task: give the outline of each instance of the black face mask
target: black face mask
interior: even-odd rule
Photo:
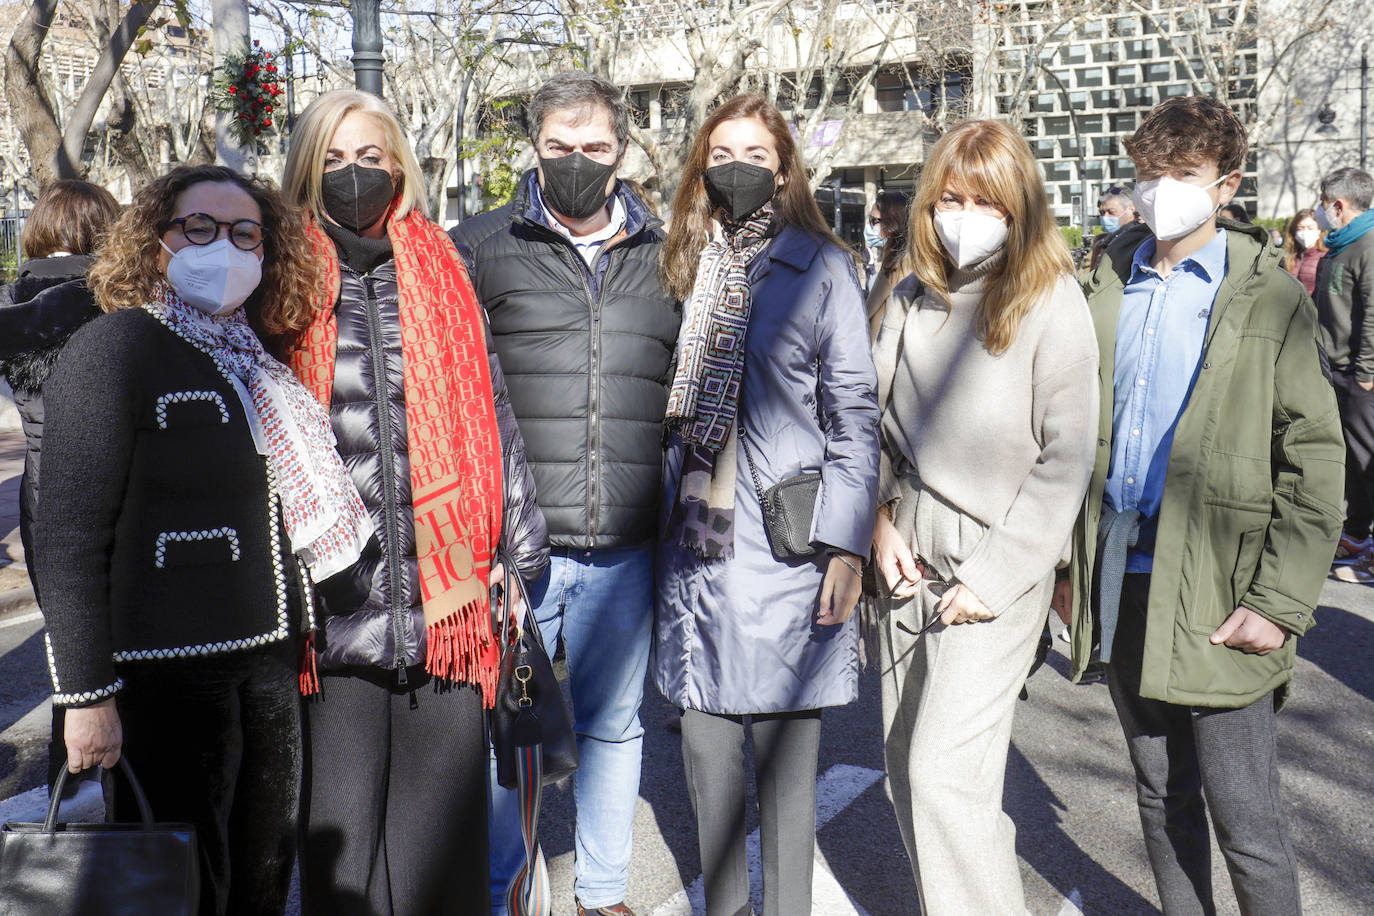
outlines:
[[[557,214],[573,219],[586,219],[605,206],[608,199],[607,185],[615,171],[615,165],[603,165],[579,153],[575,152],[560,158],[540,158],[542,173],[541,189],[545,203]]]
[[[395,196],[395,189],[391,175],[385,169],[364,167],[354,164],[324,173],[322,181],[321,196],[328,216],[340,225],[354,232],[358,232],[371,226],[383,217]]]
[[[773,199],[777,189],[775,173],[768,169],[741,161],[732,161],[705,169],[703,179],[708,196],[714,205],[724,210],[732,221],[739,222],[746,218]]]

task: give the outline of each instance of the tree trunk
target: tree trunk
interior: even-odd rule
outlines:
[[[12,35],[5,57],[4,88],[12,119],[28,152],[33,176],[40,188],[59,178],[81,177],[75,170],[57,174],[53,169],[57,151],[62,148],[62,136],[52,104],[41,77],[40,58],[44,41],[50,30],[58,0],[34,0]]]
[[[211,5],[213,21],[212,36],[215,69],[221,68],[226,56],[244,53],[252,45],[247,0],[212,0]],[[247,172],[257,150],[241,146],[232,132],[232,112],[218,111],[215,124],[216,162],[242,172]]]
[[[160,0],[142,0],[131,5],[119,24],[110,35],[102,52],[84,85],[80,96],[63,130],[62,144],[53,167],[56,173],[70,169],[74,178],[84,173],[83,157],[88,134],[103,100],[117,77],[121,64],[136,40],[140,30],[160,4]],[[131,130],[133,115],[131,111],[125,115],[131,119]]]

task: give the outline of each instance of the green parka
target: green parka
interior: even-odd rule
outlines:
[[[1292,675],[1296,639],[1288,639],[1282,648],[1262,657],[1209,642],[1209,637],[1238,606],[1248,607],[1298,637],[1314,624],[1313,613],[1341,528],[1345,449],[1333,391],[1319,364],[1315,307],[1300,285],[1280,265],[1280,250],[1265,244],[1265,229],[1223,223],[1227,233],[1227,272],[1213,305],[1197,380],[1177,425],[1166,473],[1153,560],[1140,695],[1177,704],[1219,707],[1242,707],[1277,689],[1282,700]],[[1137,247],[1151,236],[1144,226],[1123,232],[1083,284],[1099,339],[1101,400],[1097,456],[1085,506],[1074,531],[1070,576],[1074,592],[1072,674],[1077,681],[1090,658],[1095,610],[1089,592],[1095,558],[1097,528],[1111,456],[1115,339],[1124,290]]]

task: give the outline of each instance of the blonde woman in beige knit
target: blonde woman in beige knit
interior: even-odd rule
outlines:
[[[1091,319],[1049,209],[1038,166],[1024,140],[1002,121],[970,121],[945,134],[932,151],[911,203],[907,278],[892,297],[874,345],[883,411],[881,507],[873,536],[886,613],[881,633],[885,745],[889,789],[926,916],[1023,914],[1025,908],[1011,820],[1002,812],[1002,792],[1015,703],[1048,613],[1055,574],[1089,481],[1097,428],[1097,348]]]

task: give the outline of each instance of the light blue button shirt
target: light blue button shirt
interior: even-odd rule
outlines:
[[[1140,548],[1128,553],[1127,572],[1151,572],[1154,532],[1162,496],[1174,432],[1197,377],[1211,311],[1227,267],[1226,232],[1219,228],[1214,238],[1163,277],[1149,265],[1156,251],[1155,239],[1146,240],[1135,252],[1130,280],[1125,286],[1115,343],[1113,426],[1110,472],[1106,484],[1105,503],[1118,512],[1136,508],[1143,516]]]

